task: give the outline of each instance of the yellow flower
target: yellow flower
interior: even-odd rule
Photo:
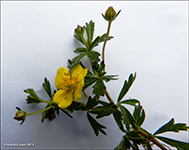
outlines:
[[[57,70],[57,74],[55,78],[55,85],[58,90],[55,94],[53,100],[54,102],[58,104],[58,107],[63,108],[65,108],[71,105],[72,101],[78,101],[81,99],[83,86],[84,86],[84,78],[86,75],[88,70],[86,69],[88,68],[83,69],[83,67],[79,65],[71,69],[70,74],[69,71],[68,72],[67,68],[61,67]]]

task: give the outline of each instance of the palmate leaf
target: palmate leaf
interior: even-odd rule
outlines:
[[[89,110],[95,106],[98,105],[98,102],[96,98],[95,97],[93,98],[90,96],[88,99],[86,106],[86,109]]]
[[[136,121],[136,124],[139,126],[141,126],[144,121],[145,117],[145,113],[143,108],[142,110],[142,106],[141,108],[140,103],[137,107],[136,105],[133,113],[133,116]]]
[[[100,135],[99,134],[99,131],[105,135],[106,135],[105,131],[102,129],[106,129],[106,127],[100,124],[88,113],[87,112],[87,117],[89,121],[89,122],[92,127],[94,131],[96,136]]]
[[[189,150],[189,143],[184,142],[172,139],[165,137],[159,136],[155,136],[155,137],[164,142],[170,145],[171,146],[178,148],[180,150]]]
[[[158,129],[153,135],[155,135],[166,132],[176,132],[183,131],[187,131],[189,129],[188,125],[187,127],[186,124],[182,123],[177,123],[176,125],[173,117],[170,121]]]
[[[136,121],[132,115],[125,107],[120,104],[118,105],[120,109],[123,116],[123,120],[125,125],[126,125],[127,130],[130,131],[130,123],[135,130],[136,126],[135,128]]]
[[[31,95],[28,95],[26,100],[28,104],[35,103],[37,104],[41,102],[41,100],[37,95],[33,89],[28,89],[24,90],[24,92],[29,94]]]
[[[133,74],[130,74],[128,81],[126,79],[125,81],[122,89],[118,97],[117,103],[118,102],[122,101],[121,100],[126,94],[129,90],[134,81],[136,77],[136,72],[133,77]]]
[[[99,119],[97,118],[101,118],[105,116],[108,116],[115,112],[115,105],[111,104],[113,103],[108,103],[107,105],[99,106],[95,107],[95,109],[90,110],[90,113],[97,114],[96,118]]]
[[[102,80],[98,79],[100,80],[97,80],[93,86],[93,95],[94,93],[97,97],[104,96],[105,91],[104,93],[104,91],[106,88]]]

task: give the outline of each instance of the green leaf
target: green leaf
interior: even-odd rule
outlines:
[[[81,54],[73,58],[70,65],[67,67],[72,68],[78,65],[83,57],[87,54],[85,53],[83,54]]]
[[[114,109],[111,103],[110,105],[100,106],[98,106],[94,109],[90,111],[90,113],[97,114],[98,114],[96,118],[99,119],[97,118],[101,118],[105,116],[109,116],[110,114],[114,113]]]
[[[127,138],[135,143],[140,145],[141,144],[145,144],[147,139],[140,136],[140,132],[132,130],[132,131],[127,132],[126,134]]]
[[[35,103],[37,104],[41,102],[41,100],[37,95],[33,89],[28,89],[24,90],[25,93],[29,93],[31,95],[28,95],[26,100],[28,104]]]
[[[111,80],[118,80],[118,78],[114,78],[118,76],[119,75],[105,75],[102,79],[107,82],[109,82]]]
[[[87,49],[83,47],[79,48],[78,48],[73,52],[80,54],[85,54],[87,51]]]
[[[82,39],[78,34],[74,34],[74,37],[83,44],[85,45],[83,40]]]
[[[141,103],[139,102],[141,101],[134,99],[127,99],[129,100],[124,100],[119,103],[126,104],[133,106],[136,106]]]
[[[85,89],[97,81],[98,79],[92,75],[93,76],[89,75],[86,75],[84,81],[84,85],[83,89]]]
[[[102,42],[104,42],[106,37],[106,33],[101,36],[100,37],[99,43]],[[114,37],[112,36],[108,36],[108,39],[106,40],[110,40]]]
[[[121,131],[125,132],[122,122],[122,115],[120,111],[119,110],[115,110],[115,113],[114,111],[113,116],[117,124]]]
[[[88,39],[89,44],[91,44],[92,39],[93,40],[94,26],[95,25],[93,21],[92,20],[88,23],[86,23],[86,27],[85,27]]]
[[[120,102],[121,100],[126,94],[129,90],[134,81],[136,77],[136,72],[133,77],[133,74],[130,74],[128,81],[126,79],[125,81],[122,89],[119,95],[117,102]]]
[[[97,97],[101,96],[99,95],[104,96],[104,91],[106,88],[102,80],[97,80],[95,84],[93,86],[93,94],[97,95]]]
[[[87,55],[91,62],[92,61],[97,61],[97,62],[101,60],[98,58],[100,55],[101,54],[95,51],[89,51],[87,54]]]
[[[123,138],[119,144],[115,149],[116,150],[125,150],[130,149],[131,146],[129,140],[125,138]]]
[[[43,124],[45,118],[46,120],[48,117],[49,121],[50,121],[54,120],[56,117],[55,113],[56,109],[53,107],[47,110],[42,113],[42,117],[41,121]],[[47,104],[47,106],[45,108],[49,107],[51,105]]]
[[[45,90],[51,99],[54,98],[52,96],[50,83],[47,79],[46,77],[44,80],[43,86]]]
[[[89,122],[92,127],[94,131],[96,136],[98,136],[99,132],[99,131],[105,135],[106,135],[105,131],[102,129],[106,129],[106,127],[100,124],[88,113],[87,112],[87,117],[89,121]]]
[[[140,116],[141,110],[141,106],[139,104],[137,107],[136,105],[133,113],[133,117],[135,118],[136,122]]]
[[[189,143],[184,142],[172,139],[165,137],[159,136],[155,136],[155,137],[164,142],[170,145],[179,149],[188,150],[189,150]]]
[[[145,112],[143,108],[140,116],[137,121],[137,125],[140,126],[142,125],[145,119]]]
[[[136,121],[129,111],[123,106],[122,105],[118,105],[122,113],[124,122],[126,125],[127,130],[129,131],[130,129],[130,123],[134,129],[136,128],[135,125]]]
[[[187,129],[189,129],[188,125],[187,127],[186,124],[182,123],[177,123],[176,125],[173,117],[170,121],[158,129],[153,135],[155,135],[166,132],[171,132],[169,131],[176,132],[183,131],[187,131]]]
[[[61,109],[61,111],[65,113],[68,117],[73,118],[68,112],[70,110],[65,109]]]
[[[92,108],[97,105],[98,105],[98,102],[96,98],[94,97],[92,100],[91,95],[88,99],[86,106],[87,111],[88,110]]]
[[[89,51],[92,51],[93,48],[98,45],[100,38],[100,36],[97,36],[96,38],[92,43],[89,48]]]

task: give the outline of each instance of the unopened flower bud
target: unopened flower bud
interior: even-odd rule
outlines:
[[[80,35],[83,35],[84,33],[84,31],[83,26],[82,28],[79,24],[75,30],[76,33]]]
[[[26,112],[22,110],[18,107],[15,108],[18,110],[17,113],[16,113],[14,118],[12,118],[18,121],[23,121],[19,124],[21,125],[25,120],[26,116]]]
[[[105,15],[103,13],[102,16],[103,16],[105,20],[110,21],[116,20],[114,19],[117,17],[121,10],[117,13],[116,12],[112,6],[111,6],[106,10]]]

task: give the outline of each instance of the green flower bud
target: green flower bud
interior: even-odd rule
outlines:
[[[84,33],[84,28],[79,25],[78,25],[76,29],[75,28],[75,32],[79,35],[83,35]]]
[[[117,17],[121,10],[117,13],[116,12],[112,6],[111,6],[106,10],[105,15],[103,13],[102,16],[103,16],[105,20],[110,21],[116,20],[114,19]]]
[[[26,116],[26,112],[22,110],[18,107],[15,108],[18,110],[17,113],[16,113],[14,118],[12,118],[18,121],[22,121],[20,124],[20,125],[23,124],[24,120],[25,121]]]

